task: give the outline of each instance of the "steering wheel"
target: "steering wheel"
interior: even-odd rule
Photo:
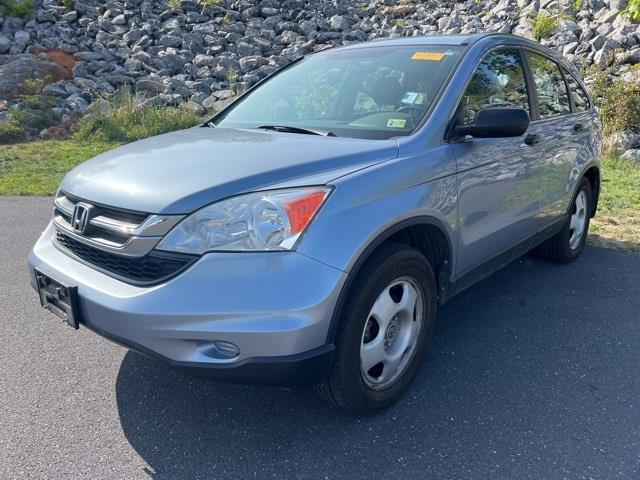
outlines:
[[[407,105],[400,107],[395,111],[403,113],[401,112],[411,113],[413,112],[421,115],[422,114],[426,112],[426,107],[422,105]]]

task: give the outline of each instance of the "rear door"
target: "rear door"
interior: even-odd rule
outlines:
[[[557,63],[539,52],[528,50],[524,50],[535,95],[534,120],[530,127],[530,133],[538,139],[542,148],[539,152],[536,184],[538,188],[537,195],[540,201],[540,210],[538,214],[541,228],[548,226],[561,217],[566,212],[573,190],[571,178],[576,175],[575,168],[580,146],[580,140],[586,134],[589,127],[580,116],[572,113],[572,104],[568,92],[565,75]]]
[[[524,243],[537,232],[539,225],[536,217],[540,204],[537,180],[540,175],[538,161],[543,147],[540,142],[526,143],[527,132],[519,137],[497,138],[466,138],[451,143],[457,161],[459,198],[458,205],[459,225],[458,274],[463,275],[517,245]],[[501,47],[486,54],[469,83],[463,95],[461,106],[465,123],[472,123],[478,110],[489,107],[520,107],[531,113],[531,98],[520,49],[513,47]]]

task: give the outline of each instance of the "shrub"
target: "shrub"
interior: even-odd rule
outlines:
[[[194,112],[175,107],[144,106],[136,105],[135,98],[129,93],[125,92],[118,95],[111,106],[105,111],[99,111],[88,114],[80,123],[74,137],[80,140],[87,140],[96,139],[106,141],[128,142],[172,131],[192,127],[203,121]]]
[[[11,118],[26,130],[27,130],[32,134],[38,134],[41,130],[50,126],[54,123],[54,121],[50,112],[38,110],[16,109],[11,112]]]
[[[622,13],[625,16],[635,21],[640,21],[640,0],[628,0],[627,6]]]
[[[26,18],[33,16],[34,6],[32,0],[0,0],[0,17],[5,16],[13,16],[17,17]]]
[[[15,106],[9,109],[8,114],[8,119],[4,122],[0,123],[0,143],[11,143],[21,141],[38,134],[42,130],[54,124],[57,120],[51,109],[59,103],[55,97],[44,95],[22,95],[20,106]]]
[[[51,113],[51,109],[57,106],[60,102],[53,96],[47,94],[43,95],[20,95],[21,105],[21,109],[27,109],[34,110]]]
[[[584,4],[584,0],[573,0],[571,4],[571,9],[575,12],[579,12],[581,11]]]
[[[611,134],[628,128],[634,126],[640,125],[640,85],[617,79],[612,82],[608,81],[606,72],[596,70],[594,73],[594,80],[591,85],[591,91],[597,108],[603,123],[603,130],[605,134]]]
[[[18,142],[23,140],[27,137],[27,133],[20,125],[17,121],[12,118],[7,121],[0,122],[0,144],[4,144]]]
[[[535,38],[539,41],[542,39],[550,37],[558,26],[559,24],[559,20],[558,16],[549,14],[543,11],[539,11],[532,20],[532,32]]]
[[[397,19],[395,23],[395,26],[398,28],[405,28],[406,26],[406,21],[403,19]]]
[[[179,8],[180,6],[181,0],[169,0],[168,2],[171,7],[175,9]]]

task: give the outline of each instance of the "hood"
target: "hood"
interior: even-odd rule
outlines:
[[[100,155],[80,165],[67,174],[61,185],[62,190],[74,196],[99,204],[152,213],[179,214],[189,213],[207,204],[232,195],[259,189],[323,184],[359,169],[397,156],[397,142],[393,140],[378,141],[273,132],[271,131],[197,127],[131,143]]]

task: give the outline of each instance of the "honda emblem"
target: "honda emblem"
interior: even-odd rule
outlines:
[[[84,233],[89,222],[90,218],[91,205],[81,203],[77,203],[74,208],[71,220],[71,225],[74,231],[79,234],[83,234]]]

